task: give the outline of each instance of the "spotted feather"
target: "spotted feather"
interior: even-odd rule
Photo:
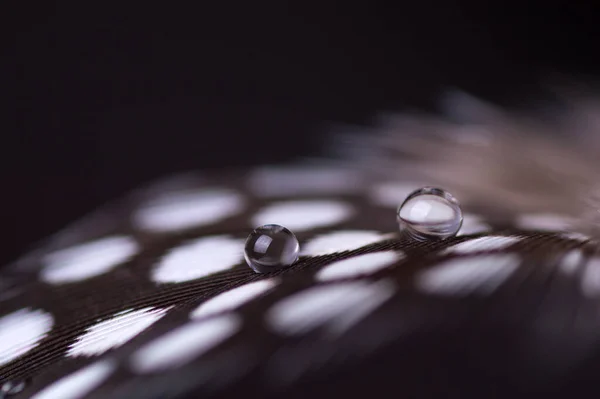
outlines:
[[[598,245],[583,233],[594,234],[595,230],[564,219],[581,217],[582,191],[570,190],[568,176],[588,177],[595,161],[574,156],[564,159],[562,175],[552,175],[529,168],[557,150],[561,160],[565,152],[559,139],[523,134],[525,127],[509,113],[496,120],[497,112],[460,98],[451,102],[462,109],[475,107],[476,125],[416,116],[389,119],[376,137],[352,138],[350,145],[365,145],[355,160],[262,167],[247,171],[193,172],[157,181],[67,227],[3,270],[0,303],[0,381],[7,385],[27,381],[20,395],[38,398],[158,398],[252,392],[275,396],[302,391],[305,382],[333,380],[359,372],[372,380],[388,374],[380,365],[378,377],[368,373],[372,361],[385,358],[401,374],[405,390],[425,396],[439,388],[413,378],[420,373],[431,373],[439,383],[452,374],[452,384],[468,383],[459,372],[467,370],[487,382],[494,374],[508,386],[521,383],[542,391],[556,377],[566,378],[595,352],[599,336],[597,305],[600,289]],[[442,183],[463,202],[464,223],[457,237],[435,242],[414,242],[398,232],[394,210],[411,190],[430,183]],[[244,263],[243,241],[254,226],[273,222],[292,229],[301,243],[301,257],[292,267],[267,274],[256,274]],[[487,132],[492,126],[520,133],[494,137],[489,145]],[[478,367],[462,366],[448,367],[456,358],[471,359]],[[535,147],[526,157],[513,154],[525,144]],[[351,379],[358,390],[366,389],[359,380]],[[493,125],[480,125],[492,115]]]

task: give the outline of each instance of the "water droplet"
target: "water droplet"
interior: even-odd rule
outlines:
[[[246,241],[244,255],[249,266],[257,273],[267,273],[291,265],[297,260],[299,252],[299,242],[293,233],[286,228],[275,224],[268,224],[257,228],[249,235]]]
[[[15,395],[21,392],[25,389],[27,382],[26,380],[16,380],[12,381],[7,381],[3,383],[0,387],[0,398],[11,397],[9,396]]]
[[[401,231],[405,232],[414,239],[421,240],[440,240],[455,236],[461,227],[463,218],[459,203],[451,194],[441,189],[432,187],[423,187],[409,194],[397,211],[397,218]]]

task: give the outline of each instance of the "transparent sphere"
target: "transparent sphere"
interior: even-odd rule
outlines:
[[[256,228],[248,237],[246,241],[244,253],[246,261],[253,270],[258,273],[268,273],[291,265],[298,259],[299,251],[299,242],[293,233],[286,228],[275,224],[268,224]]]
[[[398,209],[397,214],[397,219],[399,224],[400,230],[406,233],[413,238],[419,240],[440,240],[455,236],[462,226],[463,218],[459,203],[451,194],[439,188],[431,187],[423,187],[413,192],[409,195]]]

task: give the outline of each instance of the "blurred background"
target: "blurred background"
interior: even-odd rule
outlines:
[[[233,167],[291,161],[294,157],[318,153],[328,123],[341,122],[368,126],[372,115],[380,110],[435,109],[437,96],[447,87],[456,87],[502,104],[518,104],[546,95],[538,90],[542,79],[557,74],[598,75],[598,7],[594,2],[522,3],[461,1],[439,1],[380,3],[363,2],[258,2],[201,3],[189,8],[145,3],[93,6],[87,3],[64,5],[45,4],[41,9],[22,2],[19,9],[3,10],[6,46],[2,50],[2,94],[9,111],[2,127],[2,206],[5,231],[10,231],[0,250],[0,264],[10,261],[39,240],[100,205],[145,182],[170,173],[192,169]]]

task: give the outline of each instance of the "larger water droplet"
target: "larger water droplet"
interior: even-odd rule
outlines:
[[[268,273],[288,266],[292,264],[298,259],[299,249],[299,242],[293,233],[286,228],[275,224],[269,224],[257,228],[249,235],[246,241],[244,253],[247,264],[257,273]]]
[[[433,187],[423,187],[411,193],[397,210],[397,219],[401,230],[413,238],[419,240],[436,240],[445,239],[456,235],[462,224],[463,218],[459,203],[451,194],[441,189]]]

